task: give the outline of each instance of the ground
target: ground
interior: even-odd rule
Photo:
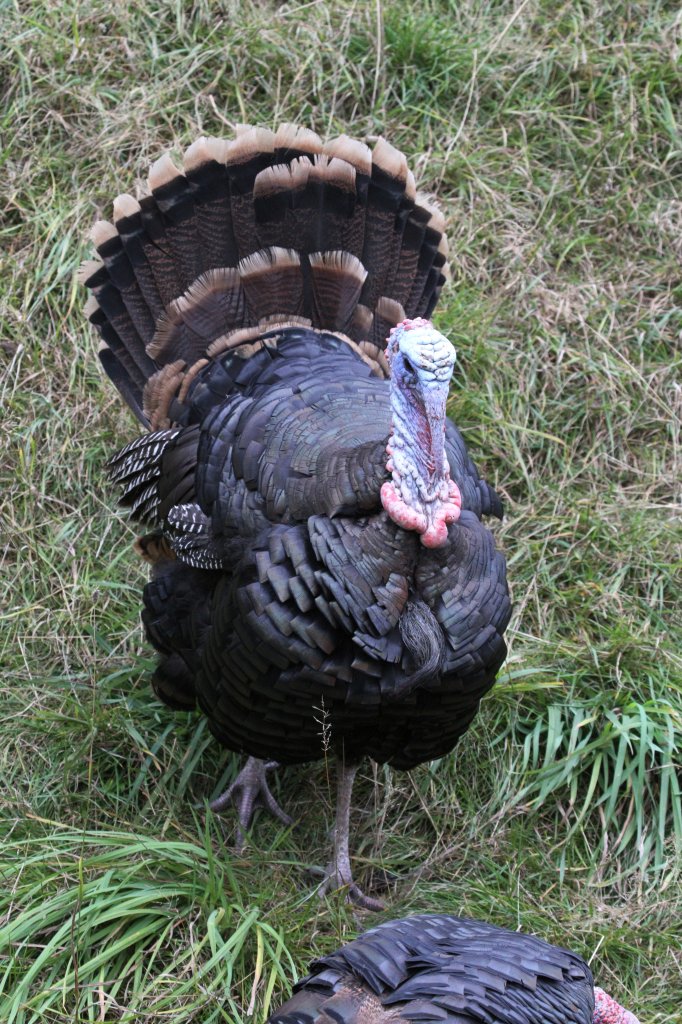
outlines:
[[[131,191],[159,152],[242,122],[300,121],[326,134],[384,135],[407,152],[422,188],[439,196],[451,236],[452,277],[435,320],[459,350],[449,409],[482,471],[504,496],[508,516],[496,533],[507,555],[515,605],[507,667],[457,752],[407,775],[366,766],[356,790],[353,849],[358,880],[387,900],[389,916],[429,910],[459,913],[534,932],[584,954],[602,984],[648,1024],[679,1023],[682,805],[678,778],[682,715],[679,565],[681,246],[680,23],[677,3],[522,0],[390,0],[287,3],[40,1],[2,4],[4,52],[0,394],[11,443],[3,445],[0,724],[0,1019],[11,1024],[60,1021],[191,1022],[263,1020],[309,961],[378,919],[315,895],[316,869],[325,863],[334,787],[326,763],[280,772],[274,791],[298,823],[292,830],[261,818],[243,856],[230,853],[234,822],[211,815],[205,803],[237,773],[238,759],[217,747],[198,716],[173,713],[153,699],[147,680],[154,662],[139,629],[139,597],[144,575],[102,469],[107,457],[137,430],[100,371],[75,275],[91,224],[120,191]]]

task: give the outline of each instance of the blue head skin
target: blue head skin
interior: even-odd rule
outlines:
[[[387,351],[391,372],[392,433],[389,442],[387,467],[393,478],[382,487],[382,504],[388,515],[403,528],[417,531],[426,547],[439,547],[447,542],[447,526],[458,518],[461,505],[459,490],[451,479],[444,446],[446,403],[456,355],[452,344],[425,319],[405,320],[391,331]]]

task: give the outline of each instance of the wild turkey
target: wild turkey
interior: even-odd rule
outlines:
[[[485,923],[446,915],[419,915],[379,925],[335,952],[312,962],[309,975],[294,986],[294,995],[269,1018],[268,1024],[389,1024],[421,1022],[439,1024],[638,1024],[637,1018],[594,985],[589,967],[580,956],[531,936]]]
[[[138,201],[122,194],[113,203],[113,224],[101,220],[92,230],[98,258],[83,265],[82,280],[92,292],[86,312],[102,336],[102,365],[146,430],[111,459],[110,470],[134,519],[154,527],[136,546],[154,568],[144,592],[143,620],[149,640],[161,654],[153,689],[170,707],[191,708],[197,700],[219,742],[251,759],[214,810],[236,801],[242,830],[248,828],[256,799],[287,823],[266,784],[264,759],[290,765],[336,755],[339,761],[335,850],[326,885],[347,886],[354,900],[375,907],[352,882],[348,848],[348,820],[353,777],[363,756],[404,770],[450,752],[473,718],[506,655],[503,635],[510,613],[504,562],[480,516],[502,514],[498,495],[480,479],[457,430],[444,413],[456,351],[428,320],[444,281],[445,247],[442,215],[417,193],[404,156],[382,139],[373,148],[344,136],[325,144],[310,130],[285,124],[276,132],[244,126],[232,141],[201,138],[186,150],[182,172],[166,154],[151,167],[148,194]]]

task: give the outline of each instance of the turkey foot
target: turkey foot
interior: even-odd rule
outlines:
[[[293,819],[282,810],[271,792],[266,779],[266,772],[278,766],[276,761],[265,762],[255,757],[249,757],[244,767],[234,781],[224,793],[208,804],[213,812],[220,812],[232,805],[237,809],[239,825],[237,831],[236,851],[241,852],[246,844],[246,831],[250,828],[255,808],[261,806],[285,825],[293,825]]]
[[[349,823],[352,788],[359,764],[343,765],[339,762],[337,766],[337,791],[336,814],[334,829],[334,848],[332,860],[325,871],[325,878],[318,892],[320,897],[339,889],[346,889],[346,900],[364,909],[378,912],[386,909],[380,901],[365,895],[360,888],[353,880],[349,852]]]

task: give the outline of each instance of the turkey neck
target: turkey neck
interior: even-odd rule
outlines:
[[[391,389],[392,423],[388,446],[392,466],[386,466],[392,473],[394,486],[399,487],[404,501],[416,507],[432,503],[439,498],[447,498],[447,486],[449,479],[449,467],[445,453],[445,414],[447,391],[439,382],[419,390],[403,389],[392,380]]]
[[[445,448],[445,412],[449,379],[440,381],[435,374],[429,379],[423,379],[413,386],[402,385],[392,377],[391,384],[392,424],[387,446],[388,460],[385,468],[391,473],[391,480],[383,485],[381,492],[382,503],[389,516],[404,529],[418,531],[424,546],[431,548],[444,546],[448,538],[447,526],[458,518],[461,505],[461,494],[451,478]]]

